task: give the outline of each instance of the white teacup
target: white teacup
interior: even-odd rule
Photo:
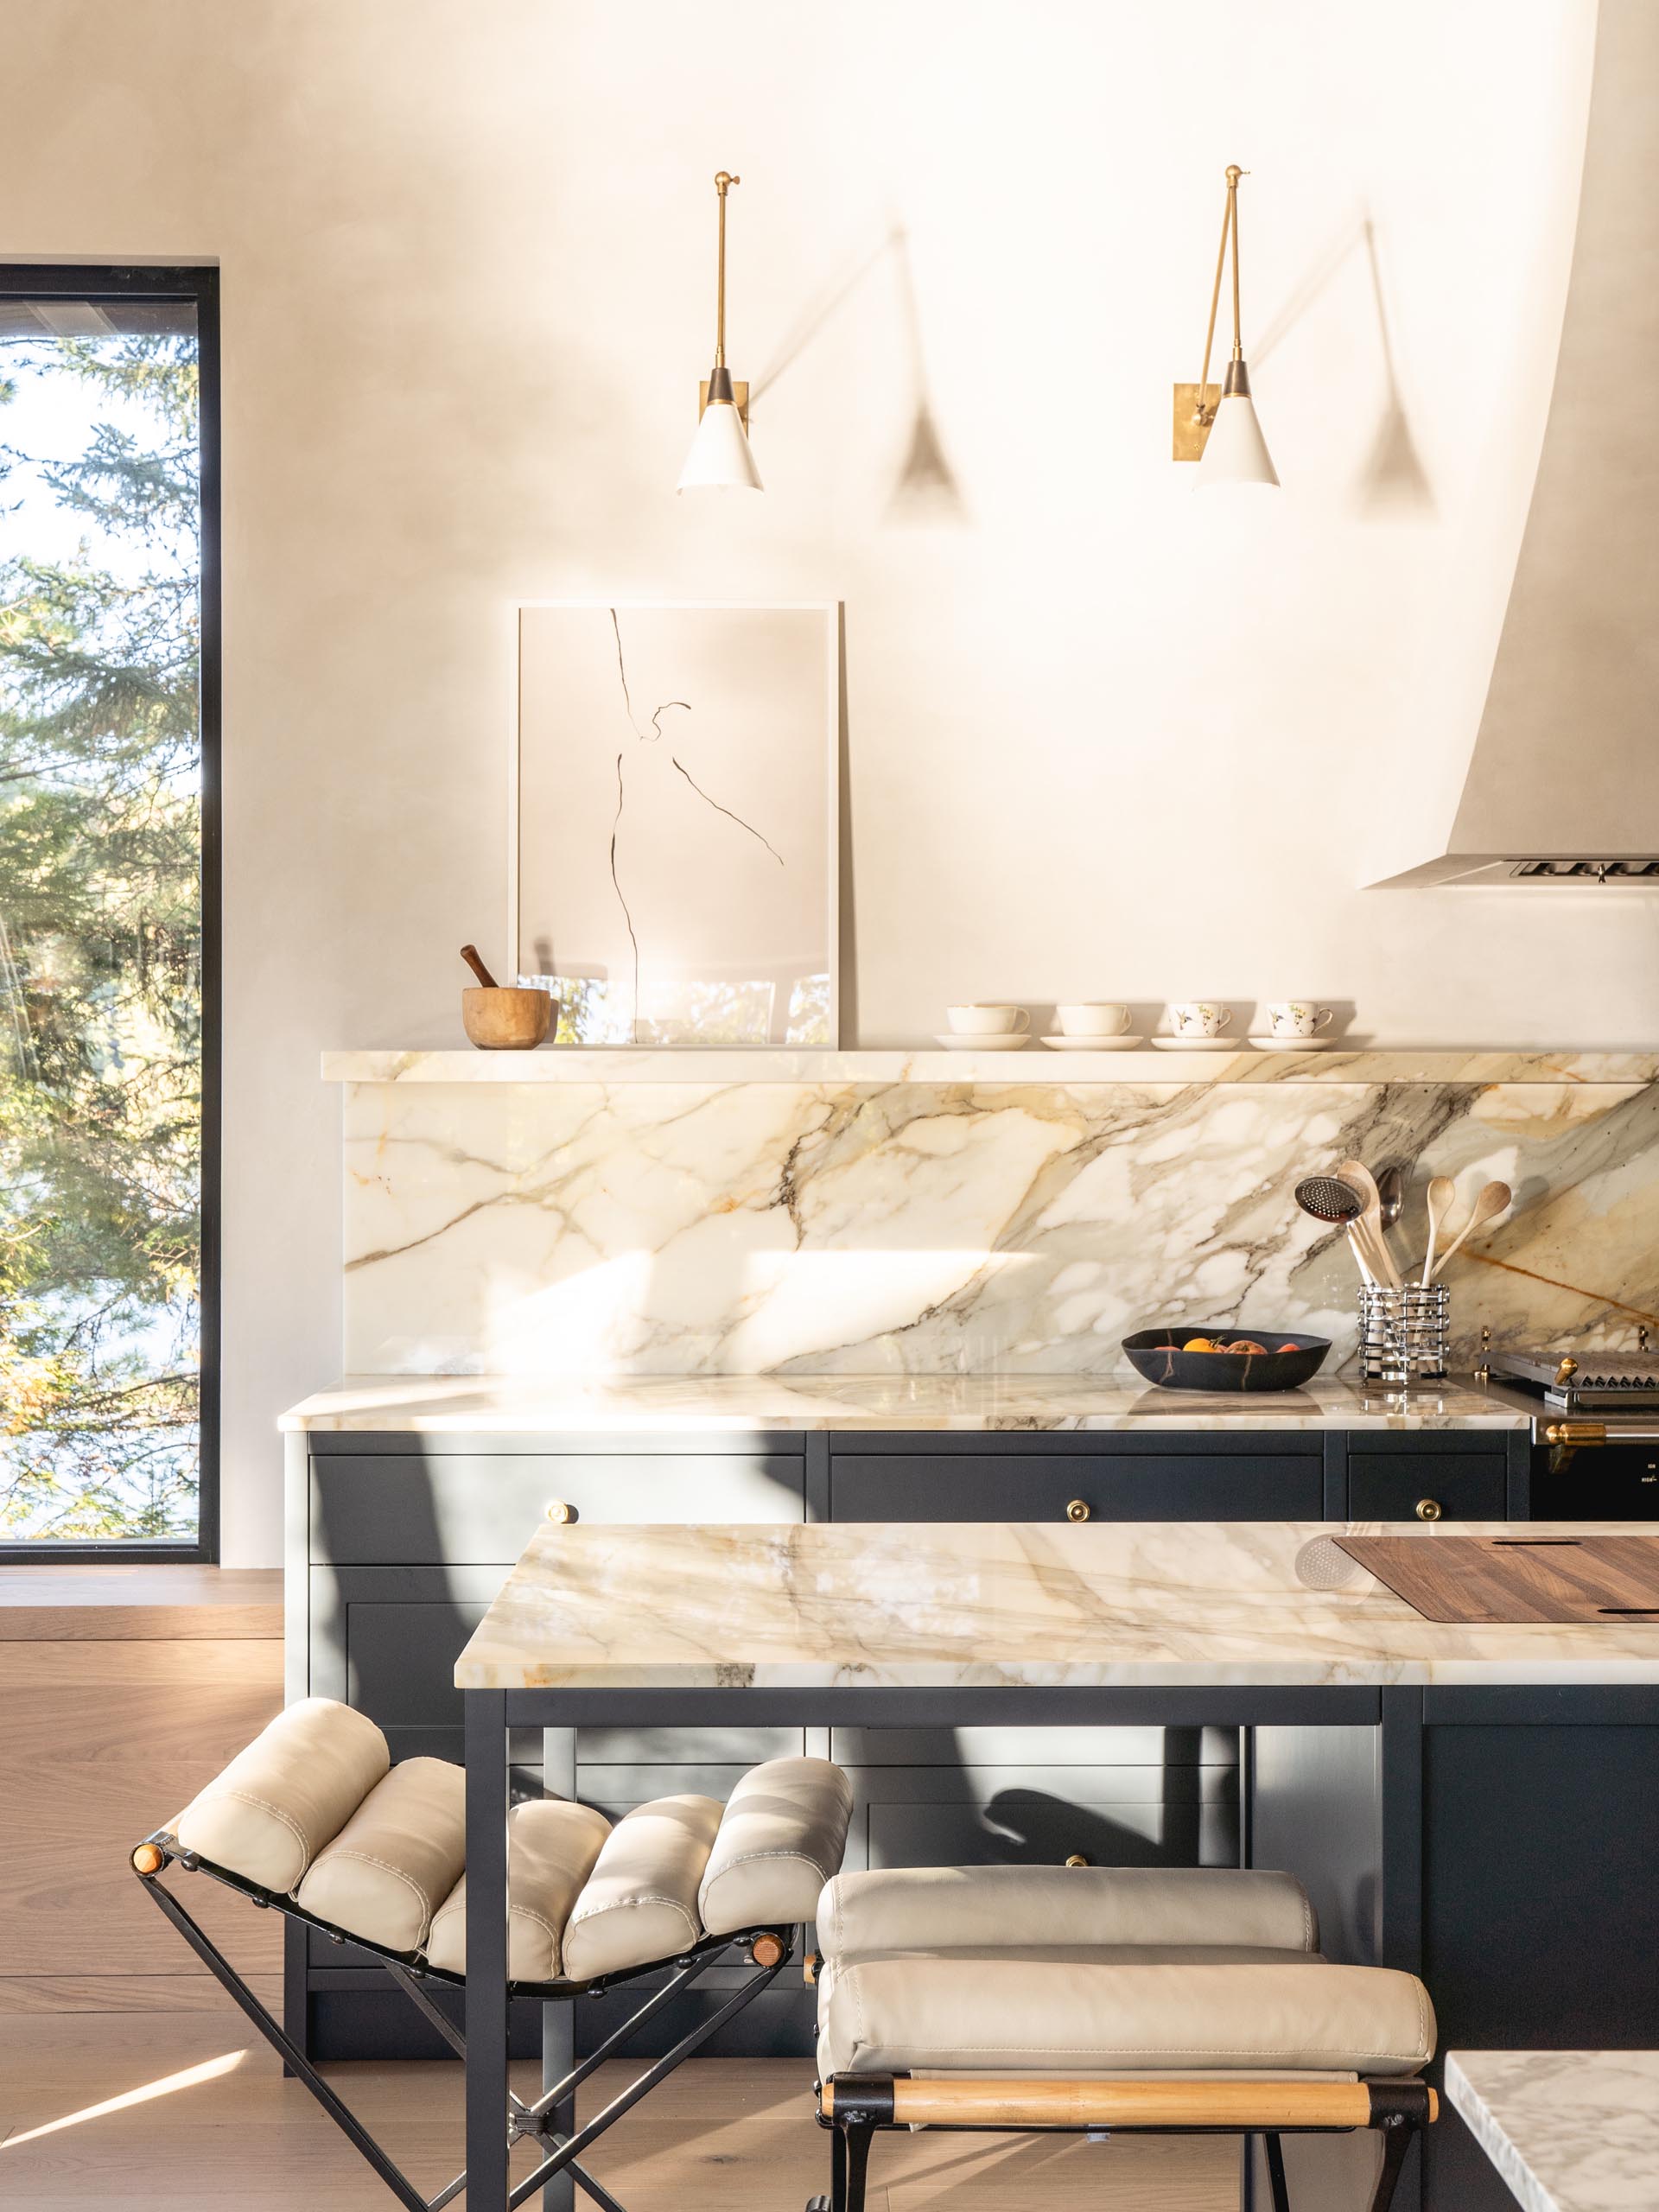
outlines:
[[[1062,1033],[1071,1037],[1106,1037],[1122,1034],[1128,1029],[1132,1013],[1128,1004],[1108,1002],[1058,1005],[1056,1011]]]
[[[1334,1009],[1307,1001],[1267,1002],[1265,1009],[1271,1034],[1279,1037],[1312,1037],[1325,1028],[1333,1018]]]
[[[1210,1001],[1179,1001],[1171,1003],[1169,1009],[1173,1033],[1178,1036],[1217,1036],[1228,1027],[1232,1019],[1230,1011],[1223,1006]]]
[[[988,1003],[951,1007],[946,1009],[950,1030],[958,1034],[984,1036],[1026,1033],[1030,1027],[1030,1014],[1025,1007],[1009,1004]]]

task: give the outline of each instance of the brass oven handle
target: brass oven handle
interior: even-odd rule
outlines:
[[[1562,1421],[1548,1423],[1544,1431],[1544,1440],[1551,1446],[1583,1447],[1605,1445],[1607,1440],[1605,1423],[1586,1421]]]
[[[1069,1502],[1065,1509],[1065,1515],[1068,1521],[1077,1524],[1086,1522],[1090,1518],[1090,1507],[1084,1499],[1074,1498]]]
[[[1439,1522],[1443,1517],[1443,1508],[1439,1501],[1432,1497],[1425,1497],[1419,1500],[1414,1510],[1416,1517],[1427,1522]]]

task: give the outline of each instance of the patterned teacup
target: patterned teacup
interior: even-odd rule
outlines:
[[[1326,1027],[1333,1017],[1334,1009],[1307,1001],[1268,1002],[1265,1008],[1271,1033],[1276,1037],[1312,1037]]]
[[[1232,1017],[1230,1010],[1217,1003],[1207,1001],[1173,1001],[1169,1008],[1173,1034],[1182,1037],[1216,1037],[1230,1025]]]

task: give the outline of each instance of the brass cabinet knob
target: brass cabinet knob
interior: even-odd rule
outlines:
[[[1414,1510],[1416,1517],[1426,1522],[1438,1522],[1443,1516],[1443,1508],[1439,1501],[1432,1497],[1425,1497],[1418,1501]]]
[[[568,1502],[561,1499],[555,1499],[549,1502],[544,1509],[546,1520],[555,1523],[566,1524],[575,1522],[576,1516],[575,1509]]]
[[[1091,1863],[1086,1856],[1081,1853],[1072,1853],[1066,1858],[1064,1863],[1067,1868],[1086,1867]]]
[[[1075,1498],[1069,1502],[1065,1509],[1066,1518],[1071,1522],[1077,1523],[1088,1521],[1090,1516],[1090,1507],[1084,1499]]]

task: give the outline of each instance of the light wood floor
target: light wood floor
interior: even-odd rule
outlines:
[[[169,2009],[223,2005],[216,1986],[141,1892],[128,1862],[130,1846],[172,1816],[282,1706],[281,1576],[139,1562],[0,1567],[0,1796],[11,1847],[0,1855],[0,2015]],[[228,1891],[204,1899],[203,1922],[268,1999],[279,1985],[280,1931],[275,1915],[251,1912]]]
[[[394,2202],[320,2110],[228,2008],[155,2013],[40,2013],[0,2018],[0,2203],[10,2212],[374,2212]],[[798,2212],[828,2183],[826,2139],[811,2118],[810,2068],[792,2062],[693,2061],[626,2117],[591,2158],[594,2171],[632,2212]],[[1236,2212],[1237,2154],[1228,2141],[1031,2142],[934,2135],[884,2139],[874,2152],[869,2212]],[[460,2069],[453,2064],[404,2063],[332,2068],[333,2082],[429,2194],[449,2180],[462,2164]],[[626,2068],[609,2065],[594,2076],[595,2108],[626,2077]],[[100,2113],[99,2105],[124,2097],[135,2101]]]

